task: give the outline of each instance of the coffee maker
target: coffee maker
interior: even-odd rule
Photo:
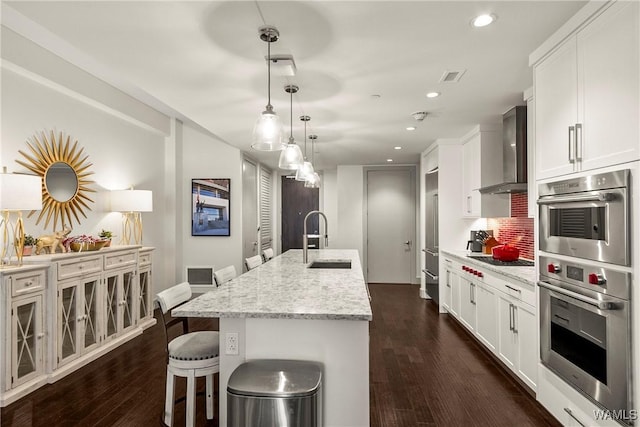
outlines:
[[[482,252],[483,248],[484,242],[488,237],[493,236],[493,230],[470,230],[470,238],[467,243],[467,247],[466,249],[472,252]]]

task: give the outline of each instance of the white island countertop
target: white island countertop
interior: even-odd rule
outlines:
[[[302,249],[290,250],[179,307],[172,312],[173,316],[201,317],[242,318],[299,319],[334,320],[358,320],[371,321],[372,313],[367,288],[364,279],[357,250],[345,249],[325,249],[309,251],[309,262],[318,259],[351,259],[351,269],[336,269],[308,268],[302,261]]]

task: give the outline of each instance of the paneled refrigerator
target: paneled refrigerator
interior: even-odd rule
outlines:
[[[426,291],[428,296],[437,304],[439,304],[438,286],[439,258],[438,218],[438,169],[436,168],[425,175],[426,226],[425,229],[426,234],[425,238],[425,267],[423,271],[425,275]]]

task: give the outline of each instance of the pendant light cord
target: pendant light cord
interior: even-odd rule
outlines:
[[[268,37],[268,55],[267,59],[268,63],[268,100],[267,109],[268,111],[270,106],[272,108],[270,101],[270,70],[271,58],[270,53],[271,37],[271,33],[269,33],[267,37]]]
[[[290,139],[289,143],[291,144],[293,142],[292,129],[292,121],[293,123],[292,114],[292,104],[293,90],[291,90],[289,91],[290,95]]]
[[[304,150],[305,148],[304,159],[306,162],[307,158],[307,121],[305,121],[305,125],[304,130],[305,128],[304,137]]]

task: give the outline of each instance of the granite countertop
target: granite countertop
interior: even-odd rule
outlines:
[[[441,249],[441,252],[446,255],[455,258],[459,261],[472,264],[486,271],[488,271],[502,275],[512,280],[516,280],[527,283],[532,286],[536,285],[536,266],[528,267],[504,266],[493,265],[472,259],[475,257],[481,257],[481,254],[469,256],[467,251],[455,250],[445,250]],[[487,257],[491,255],[483,255]]]
[[[352,269],[313,269],[302,263],[302,249],[287,251],[256,268],[196,298],[172,311],[173,316],[201,317],[256,318],[309,319],[332,320],[372,320],[372,314],[366,285],[364,279],[357,250],[325,249],[309,251],[309,262],[318,259],[351,259]]]

